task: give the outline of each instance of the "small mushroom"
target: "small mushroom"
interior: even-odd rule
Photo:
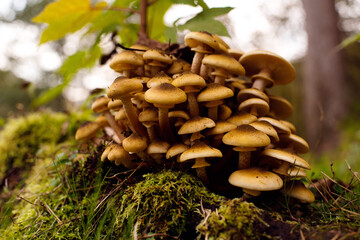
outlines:
[[[123,75],[124,76],[129,78],[132,77],[131,71],[133,71],[139,67],[142,67],[144,64],[142,57],[135,52],[133,51],[126,50],[115,55],[112,59],[110,63],[110,69],[111,67],[114,71],[122,73]]]
[[[97,133],[100,128],[100,126],[98,123],[94,122],[87,121],[80,125],[80,126],[77,130],[75,136],[75,140],[79,140],[86,141],[95,137]]]
[[[290,181],[289,183],[288,181],[283,190],[283,192],[284,194],[296,199],[297,199],[304,203],[311,203],[315,201],[315,197],[313,193],[308,189],[307,189],[301,181],[297,180],[295,180],[295,182]]]

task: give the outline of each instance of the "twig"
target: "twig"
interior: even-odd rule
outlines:
[[[40,204],[44,207],[45,207],[46,210],[52,215],[53,215],[60,225],[64,224],[63,223],[52,210],[46,203],[45,203]]]

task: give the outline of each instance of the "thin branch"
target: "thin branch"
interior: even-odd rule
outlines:
[[[142,37],[148,38],[147,31],[147,9],[148,5],[147,0],[141,0],[140,5],[140,25],[139,36]]]

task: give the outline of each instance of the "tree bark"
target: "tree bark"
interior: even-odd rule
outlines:
[[[339,124],[348,111],[348,107],[345,90],[346,89],[344,68],[342,64],[342,59],[341,52],[335,50],[335,47],[341,42],[340,31],[338,28],[338,15],[335,8],[335,1],[327,0],[302,0],[306,15],[306,29],[308,36],[308,50],[303,66],[303,107],[305,128],[310,146],[317,152],[333,149],[339,144],[340,136]]]

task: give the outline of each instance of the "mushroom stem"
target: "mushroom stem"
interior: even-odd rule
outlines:
[[[213,120],[213,121],[217,121],[218,117],[218,106],[213,106],[215,107],[209,107],[208,110],[208,114],[209,118]]]
[[[129,78],[131,77],[131,71],[129,70],[124,70],[122,73],[124,77]]]
[[[123,102],[123,107],[124,109],[131,126],[132,126],[135,132],[142,136],[147,138],[147,132],[144,126],[139,122],[138,117],[136,110],[131,101],[131,97],[129,96],[121,98],[122,104]]]
[[[167,141],[170,143],[176,142],[173,140],[175,139],[170,127],[168,115],[168,109],[166,108],[159,108],[159,113],[158,111],[159,117],[159,124],[162,135],[165,139]]]
[[[196,93],[194,92],[189,92],[187,93],[188,105],[189,103],[190,116],[193,117],[199,116],[199,108],[198,103],[196,97]]]
[[[204,64],[201,64],[200,70],[200,74],[199,75],[206,80],[207,78],[208,80],[209,75],[208,77],[209,68]]]
[[[254,82],[252,86],[252,88],[258,89],[258,90],[263,92],[265,90],[266,84],[267,82],[264,80],[260,78],[257,78]]]
[[[251,153],[251,151],[247,151],[249,152],[239,152],[238,167],[239,170],[244,169],[246,169],[250,167]]]
[[[221,75],[216,75],[215,78],[214,82],[217,83],[218,83],[224,86],[225,84],[225,77]]]
[[[126,138],[122,133],[123,131],[117,123],[112,114],[108,111],[107,111],[104,113],[107,120],[109,124],[114,131],[117,136],[120,140],[121,142]]]
[[[191,72],[196,73],[194,74],[199,74],[201,65],[201,62],[205,54],[200,52],[196,52],[193,58],[192,64],[191,67]]]

